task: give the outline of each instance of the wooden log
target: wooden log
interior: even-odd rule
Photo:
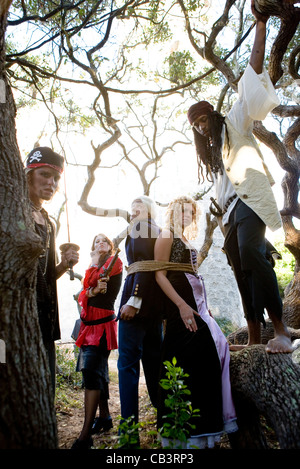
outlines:
[[[239,428],[239,432],[231,438],[232,449],[267,449],[267,443],[260,426],[260,416],[264,416],[269,425],[274,429],[281,449],[300,449],[300,366],[292,360],[292,354],[266,354],[264,345],[255,345],[238,352],[231,352],[231,361],[230,368],[233,397],[236,407]]]

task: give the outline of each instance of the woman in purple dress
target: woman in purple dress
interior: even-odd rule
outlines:
[[[166,297],[165,309],[166,327],[163,346],[162,361],[172,361],[173,357],[177,358],[177,363],[188,376],[184,382],[192,394],[187,398],[191,401],[192,409],[200,409],[200,417],[193,417],[191,422],[195,427],[188,436],[187,448],[198,448],[213,447],[220,438],[224,431],[230,433],[237,430],[235,408],[232,400],[229,371],[230,354],[226,338],[208,310],[203,279],[197,272],[197,251],[193,249],[188,240],[196,237],[197,231],[197,203],[189,197],[180,197],[170,203],[167,212],[167,227],[157,239],[155,247],[155,260],[184,264],[189,266],[186,272],[181,270],[161,270],[156,273],[156,279]],[[161,389],[158,410],[158,428],[163,425],[163,417],[169,413],[165,405],[166,392]],[[170,443],[163,438],[162,445],[166,446]],[[162,379],[165,372],[162,365]]]

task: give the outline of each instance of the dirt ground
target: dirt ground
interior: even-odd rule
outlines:
[[[64,396],[57,402],[56,409],[58,436],[58,445],[59,449],[70,449],[75,440],[78,438],[82,428],[84,416],[84,390],[79,387],[75,389],[70,386],[65,392],[67,405],[62,405],[60,401]],[[113,351],[110,356],[109,362],[110,382],[109,390],[110,392],[109,407],[113,422],[113,428],[109,431],[101,434],[93,435],[93,448],[98,449],[115,449],[118,441],[118,428],[120,420],[120,407],[118,383],[117,360],[117,352]],[[139,416],[142,427],[140,430],[140,449],[162,449],[156,436],[151,433],[156,431],[156,413],[150,402],[143,372],[142,367],[139,388]],[[226,436],[225,435],[221,442],[220,449],[231,449]]]
[[[84,416],[84,389],[70,389],[68,391],[68,400],[72,402],[67,407],[63,409],[57,406],[58,445],[60,449],[70,449],[73,443],[79,435],[82,428]],[[93,435],[94,448],[104,449],[115,448],[117,443],[117,435],[120,418],[120,407],[117,368],[117,353],[112,352],[109,360],[110,380],[110,392],[109,407],[113,422],[113,429],[105,433]],[[150,449],[157,446],[156,438],[149,435],[149,431],[156,429],[155,420],[155,412],[150,402],[148,395],[144,377],[141,369],[141,374],[139,390],[140,422],[145,423],[145,428],[142,428],[140,434],[140,444],[142,449]]]
[[[58,445],[59,449],[70,449],[73,443],[78,437],[82,428],[84,417],[84,391],[79,384],[79,387],[69,386],[64,387],[57,399],[56,405],[56,409],[58,436]],[[101,434],[93,435],[93,448],[98,449],[116,449],[118,441],[118,428],[120,420],[120,407],[118,381],[117,360],[118,355],[116,351],[112,351],[109,360],[110,384],[109,388],[110,392],[109,407],[113,422],[113,428],[109,431]],[[155,434],[156,428],[156,414],[155,410],[152,406],[149,399],[143,371],[141,365],[141,374],[139,388],[139,414],[142,425],[140,429],[140,449],[162,449]],[[268,429],[266,435],[270,448],[274,449],[278,449],[278,444],[274,432]],[[231,449],[228,437],[224,435],[216,449]],[[73,347],[67,346],[69,353],[73,356]]]

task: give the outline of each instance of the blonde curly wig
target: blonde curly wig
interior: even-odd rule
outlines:
[[[167,209],[166,214],[165,228],[170,230],[174,232],[174,236],[182,238],[183,234],[186,238],[191,240],[196,239],[198,232],[198,221],[200,213],[200,210],[195,200],[190,197],[186,196],[181,196],[171,201]],[[193,209],[193,213],[192,222],[188,227],[184,228],[182,225],[182,215],[183,209],[185,204],[191,204]]]

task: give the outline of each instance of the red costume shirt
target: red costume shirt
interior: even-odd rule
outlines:
[[[106,332],[107,346],[108,350],[118,349],[117,338],[117,324],[115,318],[102,323],[89,325],[83,323],[100,320],[108,318],[114,314],[114,303],[121,287],[123,262],[118,258],[109,275],[110,279],[107,283],[107,292],[104,294],[100,293],[93,297],[89,298],[86,294],[87,290],[91,287],[96,287],[99,276],[110,263],[113,256],[107,259],[105,263],[100,269],[96,266],[89,267],[86,272],[83,284],[84,287],[79,296],[79,303],[82,308],[81,316],[82,322],[76,344],[79,348],[84,345],[94,345],[98,346],[102,335]]]

